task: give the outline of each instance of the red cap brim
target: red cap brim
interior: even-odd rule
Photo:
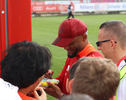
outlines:
[[[69,45],[73,40],[75,38],[63,38],[57,37],[52,44],[60,47],[65,47]]]

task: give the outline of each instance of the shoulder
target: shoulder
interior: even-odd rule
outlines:
[[[126,77],[124,77],[122,81],[121,79],[117,92],[117,100],[126,100],[125,90],[126,88]]]
[[[104,56],[98,51],[94,51],[90,53],[86,56],[93,57],[99,57],[104,58]]]
[[[18,93],[22,100],[37,100],[35,98],[29,97],[18,91]]]

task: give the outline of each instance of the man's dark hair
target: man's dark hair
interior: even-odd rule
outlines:
[[[81,58],[71,66],[69,73],[69,80],[73,79],[74,78],[74,74],[77,68],[81,61],[84,61],[82,60],[86,59],[90,57],[83,57]]]
[[[19,87],[19,89],[21,88],[25,88],[29,86],[34,83],[37,79],[46,73],[49,69],[51,65],[51,57],[52,57],[51,53],[49,49],[34,42],[24,41],[22,42],[18,42],[12,45],[11,45],[10,49],[7,50],[7,54],[1,62],[1,76],[5,81],[9,82],[14,85]]]

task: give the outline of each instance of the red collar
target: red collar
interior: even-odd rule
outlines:
[[[126,59],[126,55],[120,59],[116,65],[119,66],[119,64],[120,64],[122,60]]]
[[[94,51],[96,51],[96,50],[89,42],[88,45],[80,52],[78,54],[80,58],[84,56],[86,56],[90,53]]]

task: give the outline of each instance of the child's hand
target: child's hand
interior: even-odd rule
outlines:
[[[46,94],[42,88],[43,87],[36,87],[34,91],[34,97],[38,100],[47,100]],[[39,95],[37,91],[38,90],[42,92],[40,93]]]

